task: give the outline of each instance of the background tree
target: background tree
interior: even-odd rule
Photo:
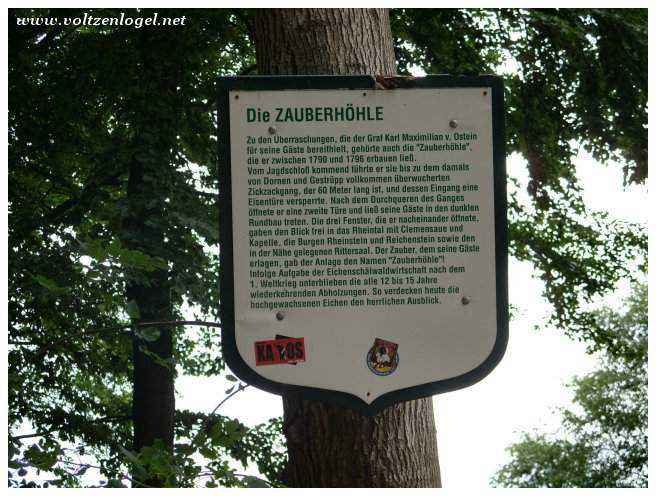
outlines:
[[[240,25],[228,10],[210,13],[170,11],[168,16],[188,16],[186,25],[177,29],[112,27],[99,29],[40,25],[18,26],[16,11],[10,17],[10,230],[10,352],[10,449],[19,477],[25,465],[52,471],[51,484],[76,485],[90,464],[96,466],[111,486],[127,482],[129,471],[145,485],[239,484],[227,461],[257,462],[272,479],[280,459],[272,453],[275,436],[262,436],[271,426],[248,429],[240,421],[215,414],[178,410],[174,423],[173,378],[175,374],[218,375],[223,369],[215,327],[138,327],[139,322],[179,320],[185,307],[215,322],[218,316],[218,284],[218,255],[207,247],[218,244],[215,135],[216,119],[207,98],[213,98],[218,74],[241,71],[253,58]],[[19,14],[31,17],[118,16],[119,11],[29,11]],[[191,458],[198,453],[216,461],[204,469]],[[135,18],[153,15],[149,12],[130,12]],[[25,433],[25,422],[34,426],[34,432]],[[216,391],[217,403],[225,395]],[[177,444],[173,450],[175,425]]]
[[[224,372],[218,328],[206,326],[143,326],[144,320],[193,318],[214,322],[218,316],[218,261],[216,119],[216,76],[257,73],[254,45],[258,28],[253,12],[238,10],[159,10],[159,16],[187,16],[184,25],[142,29],[125,26],[68,26],[54,22],[18,23],[19,19],[81,16],[114,17],[122,12],[115,9],[17,9],[9,12],[8,123],[9,157],[9,448],[12,485],[34,485],[35,470],[44,471],[38,483],[65,486],[93,484],[101,478],[109,485],[127,484],[133,473],[138,484],[191,485],[233,485],[259,482],[236,475],[235,463],[254,464],[273,484],[278,480],[285,455],[280,446],[281,422],[277,420],[252,428],[226,416],[172,408],[171,386],[176,375],[216,376]],[[533,262],[554,308],[552,320],[574,337],[603,347],[611,338],[586,306],[613,288],[620,278],[631,277],[646,252],[646,237],[641,227],[615,221],[584,206],[572,159],[581,146],[601,160],[616,159],[623,165],[627,183],[646,179],[647,10],[398,10],[389,12],[398,74],[416,66],[429,72],[450,74],[506,72],[509,148],[528,159],[530,204],[521,203],[516,187],[510,199],[510,250],[516,258]],[[133,373],[143,369],[158,376],[153,392],[160,400],[160,412],[174,412],[174,419],[145,435],[139,385],[133,402]],[[302,22],[297,33],[317,42],[323,27]],[[369,14],[359,29],[385,28],[385,16]],[[389,54],[383,63],[343,71],[390,70]],[[121,10],[130,18],[148,17],[153,10]],[[346,13],[329,14],[336,28]],[[217,390],[217,406],[227,395]],[[229,396],[244,387],[236,384]],[[280,73],[274,66],[260,69]]]
[[[638,287],[626,305],[624,312],[607,309],[597,314],[600,326],[608,331],[610,343],[604,354],[601,368],[591,374],[575,379],[570,386],[574,392],[574,409],[562,409],[563,427],[557,434],[524,433],[521,440],[508,449],[513,460],[500,469],[492,481],[494,485],[508,487],[647,487],[648,440],[647,435],[647,344],[648,332],[647,285]]]

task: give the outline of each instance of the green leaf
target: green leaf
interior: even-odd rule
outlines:
[[[250,488],[268,488],[272,486],[266,481],[257,477],[253,476],[246,476],[241,480],[245,487]]]
[[[118,479],[109,479],[106,487],[113,488],[125,488],[128,486],[126,486]]]
[[[141,339],[148,342],[154,342],[158,340],[161,336],[161,332],[159,329],[152,327],[148,327],[146,328],[139,328],[135,334]]]
[[[49,470],[54,466],[61,451],[61,449],[57,446],[47,449],[41,449],[38,445],[33,445],[25,451],[25,458],[35,467],[42,470]]]
[[[66,289],[59,286],[51,279],[45,276],[41,275],[34,275],[33,277],[36,282],[49,291],[55,293],[62,293],[66,291]]]
[[[129,302],[128,300],[126,307],[126,311],[131,319],[136,320],[140,319],[140,311],[138,305],[135,300],[130,300]]]
[[[132,463],[135,464],[140,465],[141,463],[138,457],[131,451],[119,445],[119,449],[124,456]]]

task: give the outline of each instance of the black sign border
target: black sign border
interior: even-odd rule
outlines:
[[[243,381],[263,390],[277,394],[298,394],[304,398],[331,403],[360,411],[364,415],[371,416],[394,404],[463,388],[478,382],[491,372],[504,355],[508,340],[508,270],[507,205],[505,149],[504,94],[503,79],[495,75],[468,76],[429,75],[421,78],[385,78],[385,88],[464,88],[477,87],[491,89],[492,115],[494,186],[497,322],[497,331],[495,343],[490,354],[479,366],[464,374],[451,378],[386,393],[369,404],[352,394],[324,389],[280,383],[261,376],[244,361],[237,349],[235,333],[233,241],[229,105],[229,91],[247,91],[305,89],[350,89],[377,90],[376,79],[371,76],[270,76],[224,77],[218,79],[218,162],[220,205],[220,304],[223,356],[230,369]]]

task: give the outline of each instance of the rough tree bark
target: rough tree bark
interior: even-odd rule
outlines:
[[[284,430],[287,440],[289,463],[284,475],[285,481],[292,487],[441,487],[432,401],[428,398],[402,403],[386,409],[375,417],[366,417],[355,411],[289,395],[284,398]],[[395,61],[387,9],[260,9],[255,16],[253,34],[256,47],[259,74],[351,74],[395,75]]]

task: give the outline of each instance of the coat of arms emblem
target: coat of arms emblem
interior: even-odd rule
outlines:
[[[369,369],[375,374],[381,376],[389,375],[395,371],[398,365],[399,360],[398,351],[398,344],[378,338],[376,338],[372,346],[367,353],[367,364]]]

